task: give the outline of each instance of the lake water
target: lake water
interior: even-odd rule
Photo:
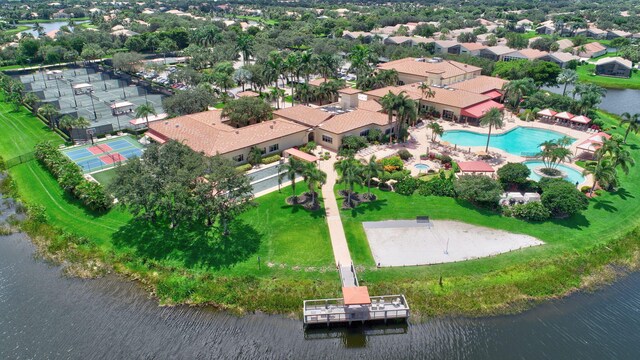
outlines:
[[[617,114],[621,114],[625,112],[628,112],[632,114],[640,112],[640,90],[628,89],[607,89],[607,93],[598,107],[609,112]],[[562,94],[563,88],[561,87],[543,87],[543,89],[558,94]],[[573,85],[568,85],[566,95],[571,97],[571,92],[573,89]]]
[[[339,359],[343,358],[374,359],[447,359],[458,358],[481,359],[637,359],[640,352],[640,274],[633,274],[594,294],[580,294],[541,305],[521,315],[478,319],[452,318],[431,319],[425,324],[326,330],[320,329],[304,333],[301,321],[288,319],[279,316],[253,315],[238,317],[201,308],[180,307],[159,307],[138,284],[113,277],[91,280],[70,279],[62,276],[59,269],[34,258],[32,245],[22,234],[0,237],[0,358],[111,359],[165,358],[268,359]]]
[[[63,26],[68,26],[68,21],[58,21],[60,22],[38,23],[43,27],[45,34],[51,31],[58,30]],[[24,23],[19,25],[29,26],[31,28],[20,33],[28,33],[32,34],[32,35],[37,38],[39,33],[32,29],[35,23]],[[86,20],[84,21],[79,21],[74,23],[78,24],[89,22]]]

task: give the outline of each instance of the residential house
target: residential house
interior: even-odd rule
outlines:
[[[608,32],[604,30],[602,30],[594,26],[591,26],[586,29],[579,29],[575,31],[574,35],[576,36],[581,35],[592,38],[597,39],[605,39],[607,36]]]
[[[600,59],[595,63],[596,67],[595,72],[598,75],[618,77],[622,77],[627,78],[631,76],[632,68],[632,62],[628,60],[621,57],[610,57]]]
[[[480,54],[481,50],[486,48],[486,46],[482,44],[478,43],[460,43],[460,49],[459,53],[462,54],[466,54],[474,56],[478,56]]]
[[[581,46],[577,46],[573,48],[575,54],[582,58],[592,58],[601,56],[607,53],[607,48],[598,42],[593,42]]]
[[[450,85],[449,87],[455,89],[466,91],[471,93],[484,95],[495,101],[500,101],[503,94],[503,88],[509,81],[495,77],[481,75],[475,78]]]
[[[503,61],[520,60],[526,59],[527,60],[533,60],[540,59],[549,54],[548,53],[540,50],[527,48],[527,49],[516,50],[506,54],[504,54],[502,59]]]
[[[580,57],[567,52],[553,52],[541,58],[541,60],[553,62],[557,64],[562,68],[565,68],[569,62],[573,60],[580,61]]]
[[[506,46],[498,45],[496,46],[488,47],[480,50],[480,56],[487,58],[494,61],[502,61],[505,55],[513,52],[515,50]]]
[[[533,23],[531,20],[527,19],[521,19],[523,20],[519,20],[516,24],[516,28],[520,28],[524,31],[528,31],[532,29]]]
[[[539,26],[534,30],[539,34],[544,34],[548,35],[552,34],[556,32],[556,28],[554,25],[550,24],[546,24],[544,25]]]
[[[422,82],[432,85],[447,85],[466,80],[479,76],[481,72],[481,68],[459,62],[437,58],[430,59],[422,58],[406,58],[388,62],[383,64],[379,64],[377,68],[385,70],[393,69],[397,71],[400,84],[406,84]]]
[[[460,45],[457,41],[453,40],[437,40],[433,43],[435,44],[434,51],[435,54],[460,54]]]
[[[620,37],[626,38],[630,38],[632,37],[632,33],[626,31],[620,30],[611,30],[607,32],[607,34],[606,38],[608,39],[612,39]]]
[[[562,39],[555,42],[558,46],[558,51],[562,51],[566,49],[571,48],[574,46],[573,42],[569,39]]]

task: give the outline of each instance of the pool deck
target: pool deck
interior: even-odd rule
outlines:
[[[413,176],[419,175],[420,170],[415,168],[415,165],[421,163],[429,165],[431,169],[438,171],[440,164],[430,161],[420,160],[419,155],[431,152],[441,153],[446,150],[455,161],[468,161],[477,159],[476,153],[485,150],[485,146],[458,147],[455,151],[453,145],[440,141],[439,136],[435,143],[431,143],[431,130],[425,126],[418,128],[412,128],[408,131],[413,140],[403,144],[396,144],[392,146],[384,146],[380,145],[377,149],[357,156],[362,159],[369,158],[370,154],[375,154],[377,158],[383,158],[389,156],[402,149],[408,150],[414,157],[407,165],[407,169],[411,170]],[[561,133],[576,139],[570,147],[571,152],[576,155],[577,145],[595,134],[562,126],[544,123],[538,121],[526,122],[506,110],[503,129],[492,129],[492,135],[502,134],[511,130],[518,126],[550,130]],[[489,152],[500,155],[500,159],[491,165],[497,169],[509,162],[520,163],[528,159],[521,156],[508,153],[500,149],[489,146]],[[438,120],[444,131],[457,130],[464,130],[484,134],[488,134],[488,128],[461,124],[443,120]],[[585,182],[579,185],[591,185],[593,181],[591,175],[586,175]],[[572,163],[563,163],[565,165],[581,172],[583,169]]]

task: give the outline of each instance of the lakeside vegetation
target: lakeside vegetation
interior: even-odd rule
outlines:
[[[584,64],[586,65],[579,66],[576,71],[577,71],[580,81],[592,83],[606,88],[623,89],[640,89],[640,71],[636,70],[632,70],[630,78],[613,77],[607,76],[595,75],[595,64]]]

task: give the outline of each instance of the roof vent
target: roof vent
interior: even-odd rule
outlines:
[[[270,128],[273,129],[275,127],[272,125],[270,125]]]
[[[239,134],[239,130],[236,130],[235,133],[238,134]]]
[[[180,127],[180,124],[175,124],[175,127],[178,128]]]
[[[167,121],[165,121],[165,125],[168,125],[170,123]]]

